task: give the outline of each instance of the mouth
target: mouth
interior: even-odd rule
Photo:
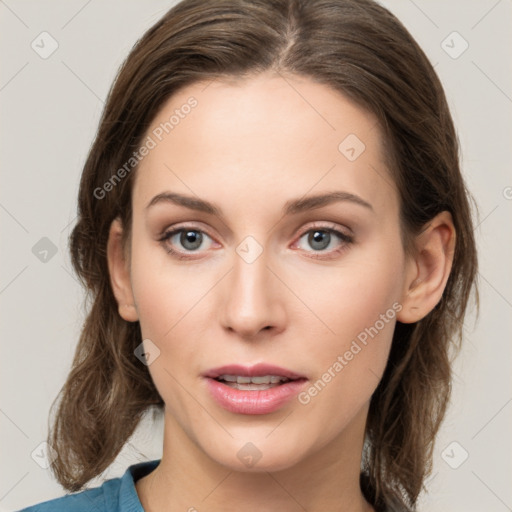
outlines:
[[[211,397],[223,408],[231,412],[241,414],[267,414],[278,410],[291,400],[303,387],[308,379],[304,376],[277,366],[260,363],[250,367],[235,365],[229,365],[213,369],[202,375],[206,379]]]

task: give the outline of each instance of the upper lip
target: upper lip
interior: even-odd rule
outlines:
[[[260,363],[252,366],[245,366],[233,364],[231,365],[227,365],[211,369],[203,374],[204,377],[212,378],[216,378],[222,375],[231,375],[253,377],[270,375],[286,377],[291,380],[301,379],[306,377],[281,367],[264,363]]]

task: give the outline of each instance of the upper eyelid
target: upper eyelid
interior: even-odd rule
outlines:
[[[321,221],[316,221],[311,225],[307,226],[303,229],[299,230],[300,236],[308,232],[313,229],[337,231],[341,231],[342,233],[345,228],[351,235],[354,232],[347,226],[341,227],[332,222],[326,221],[323,225]],[[209,233],[208,229],[203,228],[199,225],[186,225],[188,224],[183,225],[177,224],[164,229],[162,232],[162,236],[172,233],[179,232],[186,229],[203,232],[212,238],[215,238]]]
[[[164,237],[170,234],[174,234],[177,232],[186,231],[184,230],[198,231],[207,234],[210,238],[214,238],[209,232],[208,230],[198,225],[183,225],[177,224],[179,225],[173,225],[164,229],[162,233],[161,237]]]
[[[347,236],[353,236],[353,231],[347,225],[343,228],[336,224],[327,222],[325,225],[320,222],[318,222],[313,225],[307,227],[300,231],[301,234],[298,236],[302,236],[306,233],[312,230],[316,229],[326,231],[335,232],[339,232]],[[344,230],[348,231],[350,233],[344,233]]]

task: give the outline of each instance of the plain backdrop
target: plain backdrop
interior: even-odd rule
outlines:
[[[76,216],[76,198],[81,169],[94,135],[106,95],[119,66],[137,39],[175,3],[171,0],[134,1],[120,0],[0,0],[0,124],[1,179],[0,200],[1,256],[0,275],[1,339],[0,408],[0,510],[12,510],[65,494],[40,460],[41,444],[46,438],[49,408],[67,375],[83,318],[83,292],[70,269],[67,240]],[[420,511],[512,511],[512,388],[511,384],[512,238],[510,223],[512,209],[511,138],[512,112],[512,0],[387,0],[383,3],[404,23],[428,55],[444,85],[462,145],[463,173],[479,207],[476,232],[480,257],[481,316],[476,324],[471,314],[465,326],[464,349],[456,361],[453,401],[435,447],[433,475],[427,482],[429,493],[422,496]],[[147,418],[108,471],[91,485],[122,474],[131,463],[161,457],[162,420]]]

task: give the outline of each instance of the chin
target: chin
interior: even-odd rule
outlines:
[[[227,443],[217,445],[214,450],[204,450],[207,455],[219,464],[232,471],[257,473],[262,472],[274,472],[288,469],[299,463],[306,455],[305,448],[300,440],[294,440],[293,436],[288,438],[290,442],[285,444],[281,440],[271,441],[265,438],[268,432],[258,438],[254,437],[252,442],[248,436],[244,436],[243,440],[239,439],[232,439]],[[301,450],[297,450],[297,446],[301,446]]]

